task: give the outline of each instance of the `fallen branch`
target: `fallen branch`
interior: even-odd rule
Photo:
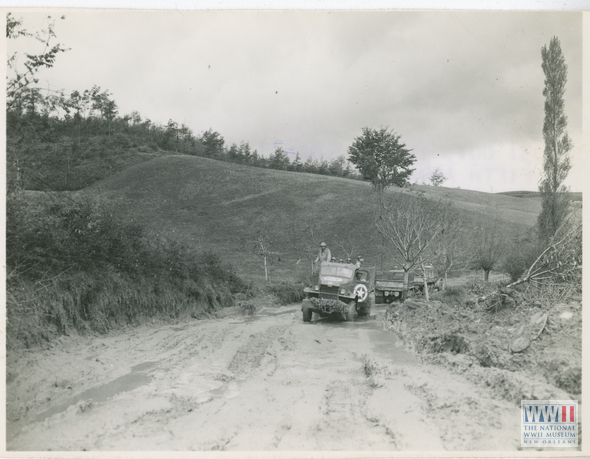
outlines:
[[[570,230],[560,239],[556,241],[554,240],[547,246],[526,271],[523,276],[516,281],[509,284],[504,288],[509,289],[521,284],[533,281],[540,281],[552,278],[556,273],[557,269],[562,267],[564,264],[559,262],[556,267],[547,266],[540,263],[547,260],[548,254],[555,252],[573,239],[581,230],[581,225],[577,225]],[[486,295],[475,299],[476,307],[480,303],[504,293],[498,290]],[[581,270],[583,266],[579,265],[574,261],[573,265],[566,273],[574,272],[576,270]],[[556,233],[558,235],[559,229]],[[563,225],[560,230],[564,227]]]

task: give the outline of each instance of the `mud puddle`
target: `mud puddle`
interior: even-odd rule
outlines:
[[[368,330],[368,337],[372,346],[372,350],[381,358],[395,365],[416,365],[421,363],[417,356],[405,350],[401,341],[394,333],[384,330],[381,311],[376,311],[370,317],[364,318],[357,317],[352,321],[348,322],[330,318],[320,319],[311,323],[320,326],[339,328],[362,329]]]
[[[240,320],[230,322],[231,325],[234,325],[254,322],[266,317],[275,317],[288,314],[295,314],[300,312],[300,308],[290,308],[279,308],[278,310],[270,309],[263,309],[254,315],[246,317]]]
[[[84,401],[91,401],[93,404],[105,402],[109,399],[121,393],[131,391],[151,382],[152,376],[147,372],[159,363],[157,362],[144,362],[144,363],[133,366],[130,373],[124,375],[108,383],[97,386],[84,391],[77,395],[38,414],[35,419],[38,422],[43,421],[48,418],[57,414],[65,411],[72,406]]]

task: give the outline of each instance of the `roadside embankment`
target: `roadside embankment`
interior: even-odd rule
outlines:
[[[574,295],[561,295],[558,301],[547,296],[534,298],[514,290],[504,290],[502,294],[503,300],[495,305],[475,303],[469,296],[470,292],[463,290],[459,296],[456,289],[448,294],[442,293],[434,295],[434,299],[427,303],[424,299],[408,299],[404,303],[391,305],[387,310],[385,318],[386,327],[397,334],[407,347],[419,354],[424,361],[442,365],[478,384],[488,387],[500,398],[519,404],[522,399],[576,399],[581,402],[581,339],[582,327],[581,316],[581,297]]]

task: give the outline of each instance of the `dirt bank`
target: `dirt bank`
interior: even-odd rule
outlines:
[[[175,325],[149,325],[102,337],[64,337],[46,349],[12,351],[7,357],[7,450],[436,450],[516,450],[519,446],[519,409],[512,403],[494,398],[491,392],[441,367],[421,363],[412,353],[406,352],[394,334],[383,330],[384,308],[376,310],[376,318],[342,323],[319,320],[303,324],[298,305],[263,310],[253,317],[230,316]]]
[[[409,299],[404,304],[391,304],[386,312],[385,327],[400,337],[406,347],[417,353],[423,362],[437,364],[483,387],[499,399],[507,400],[520,407],[521,400],[577,400],[582,411],[581,381],[582,307],[580,296],[562,297],[560,301],[551,302],[547,297],[540,301],[533,301],[518,292],[504,290],[503,299],[495,306],[490,307],[490,303],[476,304],[470,299],[454,300],[452,304],[435,300],[427,302],[420,298]]]

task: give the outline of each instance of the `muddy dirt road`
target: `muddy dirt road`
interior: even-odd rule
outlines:
[[[421,364],[415,356],[405,351],[392,333],[382,330],[383,309],[377,308],[373,319],[338,322],[319,320],[303,324],[298,304],[294,306],[263,310],[254,317],[231,316],[218,319],[194,321],[180,325],[147,325],[102,337],[63,337],[46,350],[9,352],[7,368],[7,450],[367,450],[378,451],[407,450],[517,450],[520,428],[518,406],[491,398],[491,394],[442,368]]]

